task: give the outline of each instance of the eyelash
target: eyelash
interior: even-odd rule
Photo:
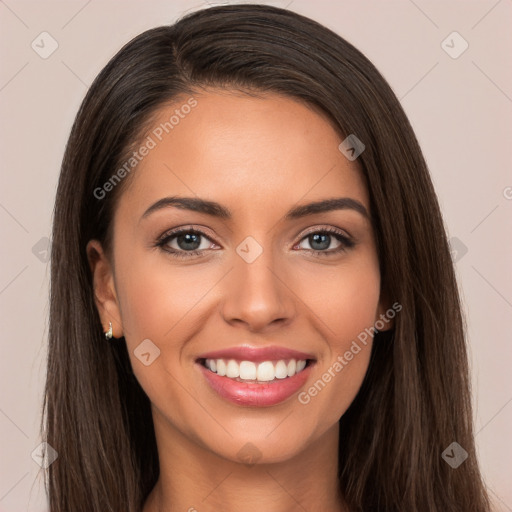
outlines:
[[[181,228],[169,231],[163,234],[157,241],[155,245],[175,258],[187,258],[195,256],[202,256],[206,249],[189,251],[179,250],[165,248],[166,244],[171,240],[182,234],[194,234],[199,235],[211,241],[209,237],[203,232],[199,230],[191,228]],[[326,234],[333,235],[342,244],[337,249],[324,251],[311,249],[305,249],[316,256],[321,257],[329,256],[341,253],[351,248],[355,245],[354,241],[337,229],[328,227],[330,228],[317,229],[306,233],[299,242],[301,242],[310,235],[317,234]]]

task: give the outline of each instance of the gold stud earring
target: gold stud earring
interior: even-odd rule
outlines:
[[[112,324],[113,323],[109,322],[109,329],[105,334],[105,338],[108,340],[110,340],[113,336]]]

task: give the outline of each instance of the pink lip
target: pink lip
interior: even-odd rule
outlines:
[[[239,382],[228,377],[220,376],[208,369],[200,363],[198,363],[200,370],[213,390],[215,391],[222,397],[237,405],[264,407],[277,404],[285,400],[297,392],[305,383],[310,375],[311,371],[312,365],[308,365],[300,372],[292,377],[284,379],[279,379],[266,383],[249,383]]]
[[[227,349],[209,352],[198,357],[198,360],[203,359],[232,359],[240,361],[244,360],[256,362],[284,360],[290,359],[303,360],[311,359],[315,360],[314,355],[282,347],[273,346],[265,347],[236,346]]]

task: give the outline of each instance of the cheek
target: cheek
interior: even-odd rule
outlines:
[[[212,270],[207,271],[207,266],[178,266],[155,254],[154,256],[131,254],[129,258],[119,258],[116,262],[116,268],[120,277],[117,287],[121,318],[125,338],[133,370],[137,379],[153,403],[165,410],[165,403],[174,403],[176,410],[182,411],[190,407],[190,399],[178,382],[184,382],[181,355],[183,346],[205,327],[200,316],[206,302],[205,293],[214,286],[221,276],[212,275]],[[154,353],[159,355],[148,366],[142,365],[138,356],[141,346],[148,346],[151,361]],[[158,349],[149,344],[144,340],[150,340]],[[181,422],[179,418],[174,418],[177,424]]]
[[[321,331],[326,344],[325,357],[318,362],[312,385],[297,398],[311,417],[321,418],[321,423],[327,426],[338,420],[352,403],[362,383],[368,367],[371,352],[373,333],[372,328],[375,324],[380,294],[380,277],[377,260],[372,253],[367,255],[361,254],[357,261],[345,266],[342,265],[325,274],[317,273],[314,280],[310,277],[302,281],[304,288],[301,293],[312,312],[311,318],[319,318],[316,324],[317,330]],[[306,295],[306,288],[311,291]]]
[[[351,341],[367,328],[373,326],[377,318],[380,293],[380,275],[375,255],[369,251],[360,252],[338,266],[324,267],[319,266],[314,273],[309,269],[303,269],[301,278],[296,281],[296,286],[295,290],[310,311],[310,318],[317,319],[317,327],[322,333],[328,342],[332,357],[350,347]]]
[[[175,329],[179,329],[187,313],[191,311],[205,293],[215,282],[214,276],[196,266],[178,266],[166,261],[165,257],[158,256],[156,252],[150,256],[131,254],[129,258],[119,258],[116,264],[120,278],[117,288],[125,337],[133,342],[138,338],[153,338],[157,340],[171,340],[175,337]]]
[[[215,294],[215,286],[226,272],[224,268],[207,265],[176,265],[155,252],[151,256],[133,253],[127,258],[120,258],[116,265],[120,277],[117,289],[124,334],[134,370],[140,366],[134,358],[134,352],[143,340],[150,339],[160,350],[158,363],[174,373],[183,371],[181,367],[184,362],[181,358],[182,350],[189,340],[193,340],[204,329],[206,318],[213,314],[210,309],[211,299]]]

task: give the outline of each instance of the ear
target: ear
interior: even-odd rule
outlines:
[[[396,301],[392,306],[390,301],[388,298],[386,293],[381,291],[381,294],[377,310],[375,321],[375,328],[380,332],[387,331],[393,329],[395,324],[394,318],[398,312],[403,308]]]
[[[108,331],[110,322],[112,323],[113,337],[118,338],[123,336],[123,331],[120,310],[115,288],[113,272],[112,266],[103,249],[100,242],[96,240],[90,240],[86,247],[86,251],[89,264],[93,277],[93,287],[96,305],[100,317],[104,332]]]

